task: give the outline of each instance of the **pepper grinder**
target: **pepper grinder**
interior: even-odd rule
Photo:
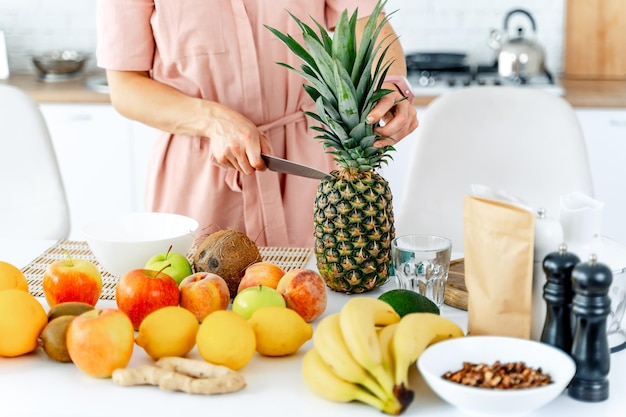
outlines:
[[[576,364],[576,373],[569,386],[568,395],[574,399],[591,402],[605,401],[609,395],[609,385],[608,376],[610,368],[610,352],[607,334],[607,317],[610,312],[610,299],[608,295],[609,288],[612,282],[612,273],[609,267],[597,261],[596,254],[591,254],[588,262],[579,264],[572,270],[572,285],[574,293],[572,304],[572,311],[575,317],[575,324],[571,355]]]
[[[581,261],[576,254],[567,251],[566,244],[561,244],[558,251],[549,253],[543,260],[543,267],[546,277],[546,283],[543,289],[543,295],[546,305],[546,312],[545,321],[541,337],[541,341],[556,347],[569,354],[572,346],[572,328],[570,308],[573,296],[571,281],[572,270]]]

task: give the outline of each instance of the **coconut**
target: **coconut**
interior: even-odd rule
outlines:
[[[194,254],[193,259],[194,267],[197,272],[201,271],[213,273],[222,277],[228,285],[231,299],[237,294],[238,287],[247,267],[251,264],[262,261],[258,246],[245,234],[234,230],[228,229],[215,232],[206,237],[200,244]]]

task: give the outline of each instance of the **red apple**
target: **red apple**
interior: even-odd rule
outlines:
[[[247,267],[238,288],[238,293],[247,288],[261,285],[275,289],[280,280],[285,273],[284,270],[277,265],[270,262],[258,262]]]
[[[51,307],[64,302],[82,302],[95,306],[100,296],[102,289],[102,278],[98,269],[92,262],[82,259],[72,259],[66,250],[67,259],[62,259],[49,264],[44,273],[42,285],[45,298],[49,306]]]
[[[116,286],[116,300],[118,308],[128,315],[135,329],[138,329],[141,322],[148,314],[160,308],[168,306],[178,306],[180,299],[180,290],[174,279],[161,271],[157,271],[146,269],[133,269],[122,275],[119,280]]]
[[[105,308],[103,309],[95,309],[84,313],[74,318],[68,327],[66,337],[66,344],[69,355],[73,363],[82,371],[91,376],[103,378],[111,377],[113,371],[118,368],[126,368],[132,356],[134,345],[134,330],[131,322],[127,315],[118,309]]]
[[[208,272],[197,272],[183,279],[180,284],[179,287],[181,293],[180,306],[192,312],[200,323],[210,313],[219,310],[226,310],[230,303],[230,295],[228,286],[225,280],[218,275]]]
[[[327,299],[326,286],[322,277],[315,271],[307,269],[294,269],[287,272],[279,282],[277,289],[285,299],[287,307],[294,310],[302,316],[305,321],[311,322],[323,314],[326,309],[327,303]]]

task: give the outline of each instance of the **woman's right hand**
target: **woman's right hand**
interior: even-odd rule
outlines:
[[[257,170],[262,171],[266,169],[265,163],[261,157],[261,153],[271,153],[270,145],[268,140],[249,119],[237,112],[223,105],[211,101],[208,127],[205,136],[209,138],[212,153],[216,163],[224,167],[233,168],[245,174],[251,175]]]

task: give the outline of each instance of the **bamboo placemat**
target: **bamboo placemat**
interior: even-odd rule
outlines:
[[[43,275],[48,265],[56,261],[67,257],[64,250],[68,252],[73,259],[85,259],[94,263],[101,272],[103,284],[100,299],[115,300],[115,287],[119,278],[105,270],[98,262],[85,241],[60,240],[28,264],[22,271],[26,275],[30,293],[36,296],[44,296],[42,287]],[[258,247],[263,260],[274,263],[279,266],[286,272],[292,269],[301,268],[305,266],[312,252],[311,248]],[[190,260],[195,248],[192,248],[187,255]]]

